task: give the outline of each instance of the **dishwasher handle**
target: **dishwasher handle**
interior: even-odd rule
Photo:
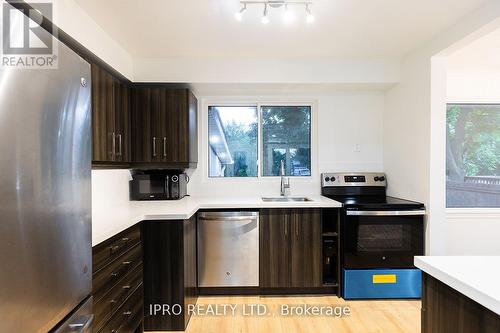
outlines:
[[[203,212],[198,215],[199,220],[208,221],[251,221],[258,220],[259,214],[258,212]]]
[[[226,217],[222,218],[218,217],[200,217],[199,219],[203,221],[253,221],[258,219],[258,217],[251,217],[239,216],[236,216],[232,217]]]

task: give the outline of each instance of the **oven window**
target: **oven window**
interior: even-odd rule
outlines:
[[[359,225],[358,233],[357,250],[360,251],[407,251],[411,250],[411,230],[409,226],[401,225],[381,224],[383,225],[364,224]]]

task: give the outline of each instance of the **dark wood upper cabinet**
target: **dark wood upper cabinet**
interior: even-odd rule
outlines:
[[[260,286],[265,289],[286,288],[311,288],[322,287],[321,261],[321,209],[262,209],[260,215]]]
[[[163,167],[182,168],[196,167],[197,159],[197,99],[189,89],[179,89],[151,86],[143,86],[139,85],[132,88],[132,163],[139,167],[152,167],[159,166]]]
[[[128,84],[122,82],[98,65],[92,63],[92,112],[93,156],[92,160],[94,165],[106,165],[125,164],[129,162],[130,158],[130,96]]]

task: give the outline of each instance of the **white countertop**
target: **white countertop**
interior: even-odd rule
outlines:
[[[297,202],[263,202],[260,196],[244,197],[186,197],[180,200],[170,201],[131,201],[124,205],[108,207],[99,211],[92,210],[92,246],[96,245],[135,224],[144,220],[180,220],[189,218],[200,209],[207,209],[274,208],[337,208],[342,206],[341,203],[319,195],[305,195],[313,201]]]
[[[414,259],[415,266],[419,268],[428,274],[475,301],[499,315],[500,315],[500,256],[419,256]]]

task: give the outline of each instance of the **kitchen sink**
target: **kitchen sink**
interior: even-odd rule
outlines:
[[[313,200],[307,197],[262,197],[262,200],[265,202],[308,202],[313,201]]]

